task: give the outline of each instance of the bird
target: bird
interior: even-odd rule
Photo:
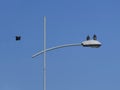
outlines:
[[[21,36],[16,36],[16,41],[17,41],[21,40]]]
[[[94,33],[93,38],[93,40],[97,40],[97,37]]]
[[[86,40],[90,40],[90,37],[89,34],[86,38]]]

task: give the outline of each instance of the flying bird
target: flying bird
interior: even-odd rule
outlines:
[[[16,41],[17,41],[21,40],[21,36],[16,36]]]

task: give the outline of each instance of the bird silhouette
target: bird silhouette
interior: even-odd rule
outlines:
[[[90,37],[89,34],[86,38],[86,40],[90,40]]]
[[[16,41],[17,41],[21,40],[21,36],[16,36]]]
[[[97,40],[97,37],[94,33],[93,38],[93,40]]]

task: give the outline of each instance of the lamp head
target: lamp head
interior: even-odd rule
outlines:
[[[95,40],[86,40],[88,41],[83,41],[81,44],[82,46],[87,47],[98,48],[102,45],[99,41]]]
[[[92,40],[88,39],[85,41],[84,41],[80,44],[85,47],[86,47],[99,48],[102,44],[97,40],[97,36],[95,35],[94,35]],[[88,36],[86,37],[88,38]]]

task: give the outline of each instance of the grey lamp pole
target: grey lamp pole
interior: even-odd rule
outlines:
[[[44,53],[45,52],[50,51],[56,49],[67,47],[76,46],[82,46],[81,43],[77,43],[73,44],[66,44],[57,46],[50,48],[49,48],[45,50],[43,50],[33,55],[32,54],[32,58],[33,58],[39,55]]]
[[[44,90],[46,90],[46,16],[44,16],[44,69],[43,67],[44,71],[43,69],[44,75],[43,74],[44,78],[43,76],[44,80],[44,82],[43,80],[44,84],[44,88],[43,86]]]
[[[60,48],[68,47],[73,46],[79,46],[88,47],[97,48],[101,46],[101,43],[95,39],[94,39],[96,36],[95,34],[93,39],[93,40],[88,39],[90,40],[86,39],[88,40],[82,42],[82,43],[69,44],[65,44],[63,45],[57,46],[50,48],[46,49],[46,16],[44,16],[44,49],[41,51],[33,55],[32,58],[33,58],[41,54],[44,54],[44,64],[43,73],[44,71],[43,76],[43,80],[44,84],[43,82],[44,86],[43,84],[43,90],[46,90],[46,52],[49,51]]]

